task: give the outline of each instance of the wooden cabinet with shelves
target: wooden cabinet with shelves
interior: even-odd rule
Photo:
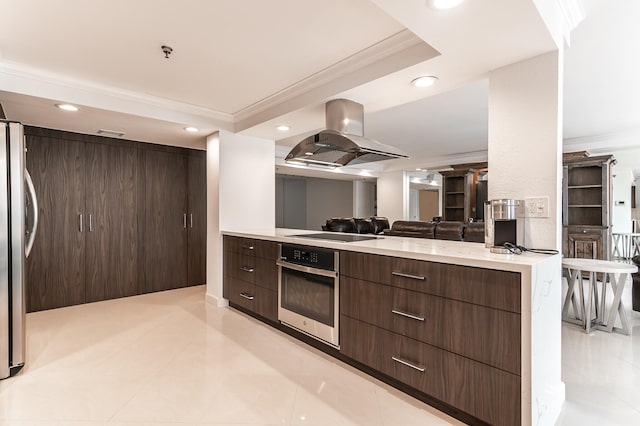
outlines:
[[[609,245],[611,229],[611,166],[614,160],[611,155],[592,157],[572,158],[564,160],[563,179],[563,254],[568,257],[580,257],[609,260]]]
[[[223,296],[230,301],[231,305],[242,308],[267,319],[271,321],[277,321],[277,272],[276,259],[278,251],[277,243],[269,241],[258,240],[229,236],[225,236],[223,240],[224,249],[223,277]]]
[[[442,212],[443,220],[448,221],[458,221],[465,222],[470,219],[479,220],[484,218],[483,201],[486,199],[487,181],[483,180],[482,190],[478,192],[478,181],[481,175],[485,176],[487,172],[487,163],[469,163],[452,166],[453,170],[445,171],[440,172],[442,176]],[[478,205],[480,205],[480,211],[478,211]]]
[[[442,172],[443,178],[442,192],[443,202],[443,206],[442,210],[443,216],[443,220],[448,221],[464,221],[468,216],[468,208],[467,203],[468,199],[467,182],[467,177],[466,173],[460,172]]]

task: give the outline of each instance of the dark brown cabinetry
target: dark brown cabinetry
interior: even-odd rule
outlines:
[[[277,243],[269,241],[249,239],[229,236],[224,236],[224,276],[223,295],[232,305],[236,305],[272,321],[277,321],[277,272],[276,259],[278,251]]]
[[[139,214],[140,232],[139,258],[142,267],[139,272],[139,282],[141,293],[151,292],[187,286],[187,228],[188,224],[187,211],[187,166],[185,156],[167,152],[147,150],[141,152],[141,209]]]
[[[188,285],[198,285],[206,283],[206,240],[207,236],[206,229],[206,158],[203,152],[190,152],[187,156],[188,186],[188,259],[187,269],[188,273],[187,281]]]
[[[137,216],[137,189],[136,185],[138,174],[136,150],[102,144],[86,143],[85,150],[86,188],[83,230],[86,238],[85,260],[86,266],[85,276],[86,302],[91,302],[133,295],[137,294],[137,235],[138,231]]]
[[[341,252],[341,353],[400,381],[413,388],[490,424],[503,425],[520,424],[521,325],[520,306],[520,274],[351,252]]]
[[[204,154],[187,150],[31,127],[25,129],[27,149],[27,166],[32,176],[39,203],[40,224],[31,256],[27,260],[27,308],[29,312],[204,283],[206,225],[206,184],[204,178]],[[190,200],[196,205],[191,211]],[[195,170],[189,174],[191,164]]]
[[[564,163],[563,176],[563,254],[568,257],[600,259],[608,260],[610,256],[610,250],[609,243],[611,235],[611,165],[614,157],[608,155],[604,156],[566,159]]]
[[[38,232],[31,254],[26,261],[28,287],[26,292],[28,312],[77,304],[85,302],[85,235],[80,229],[80,219],[85,207],[85,173],[84,144],[80,142],[66,141],[53,137],[43,137],[37,140],[27,134],[26,138],[27,156],[27,167],[31,174],[39,203],[39,223]]]

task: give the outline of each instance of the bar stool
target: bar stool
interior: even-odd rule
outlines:
[[[567,294],[564,301],[562,315],[563,320],[583,325],[587,334],[593,329],[603,330],[609,332],[615,331],[629,335],[629,327],[624,307],[621,299],[626,279],[632,280],[630,274],[638,271],[637,266],[623,263],[592,259],[572,258],[564,258],[562,264],[568,287]],[[607,284],[610,284],[614,295],[613,301],[607,317],[605,310],[606,306],[606,292]],[[585,295],[583,277],[587,272],[589,277],[586,292],[587,299],[585,302]],[[601,295],[598,294],[598,274],[602,275]],[[614,327],[616,316],[620,317],[622,328]],[[569,317],[569,305],[573,304],[574,318]],[[595,321],[592,317],[592,306],[595,311]],[[575,292],[578,291],[577,300]],[[578,299],[580,304],[578,308]]]

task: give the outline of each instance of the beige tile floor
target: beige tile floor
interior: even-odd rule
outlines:
[[[0,382],[0,425],[203,425],[207,424],[224,425],[455,425],[459,422],[328,356],[231,309],[219,309],[205,304],[203,286],[36,313],[28,315],[28,362],[25,370],[16,377]],[[571,324],[563,325],[563,378],[567,386],[567,397],[559,425],[617,425],[640,424],[640,318],[635,313],[632,318],[633,333],[631,337],[597,332],[587,335]]]

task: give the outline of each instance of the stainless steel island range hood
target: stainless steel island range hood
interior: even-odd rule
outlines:
[[[325,105],[326,111],[326,129],[303,140],[294,147],[285,158],[286,161],[292,161],[329,166],[339,166],[352,165],[399,158],[409,158],[406,154],[393,147],[386,145],[374,140],[363,137],[363,106],[358,103],[344,99],[331,100]]]

